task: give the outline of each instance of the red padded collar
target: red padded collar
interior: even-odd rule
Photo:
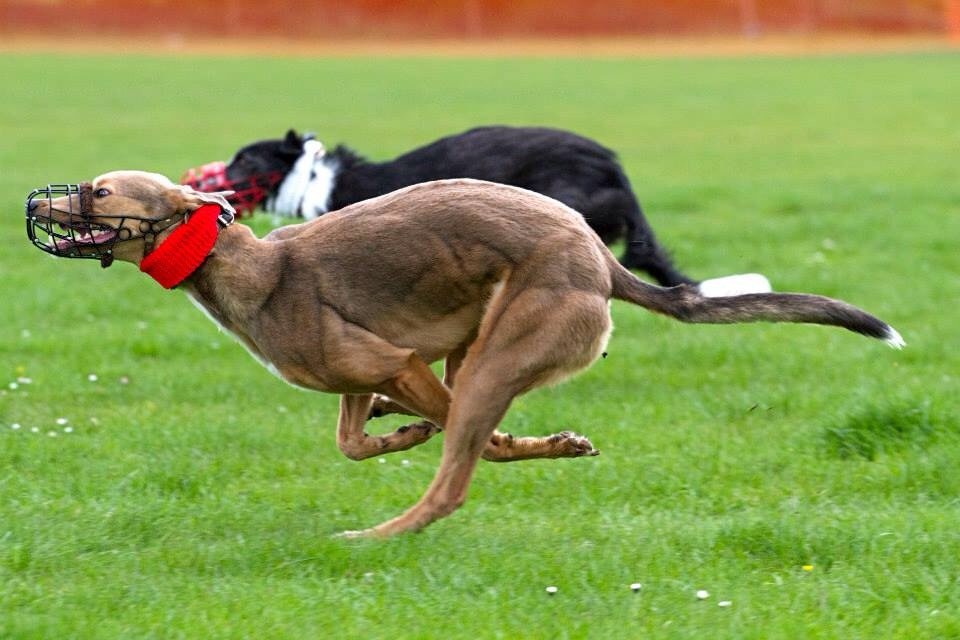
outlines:
[[[141,271],[149,275],[167,290],[178,285],[197,269],[207,257],[215,244],[221,226],[226,226],[230,221],[220,221],[221,207],[216,204],[205,204],[193,212],[161,243],[150,253],[141,260],[139,267]]]

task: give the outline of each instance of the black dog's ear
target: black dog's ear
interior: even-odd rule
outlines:
[[[283,146],[286,148],[300,150],[302,147],[302,141],[299,134],[292,128],[288,130],[283,141]]]

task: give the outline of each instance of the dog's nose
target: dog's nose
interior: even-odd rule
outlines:
[[[39,202],[37,201],[30,201],[27,206],[28,213],[29,212],[34,212],[39,206]]]

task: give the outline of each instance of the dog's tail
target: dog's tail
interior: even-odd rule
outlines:
[[[788,293],[755,293],[723,297],[706,297],[695,286],[686,284],[665,288],[642,282],[610,257],[609,263],[612,275],[613,297],[633,303],[652,311],[689,323],[727,324],[760,321],[806,323],[838,326],[869,337],[883,340],[893,348],[902,348],[905,344],[899,333],[886,323],[858,308],[845,302],[817,295]]]

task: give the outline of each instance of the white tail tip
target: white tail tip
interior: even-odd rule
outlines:
[[[699,284],[698,288],[701,294],[706,297],[723,297],[734,296],[751,293],[767,293],[772,291],[771,284],[766,277],[758,273],[747,273],[705,280]]]
[[[887,337],[883,339],[889,346],[898,350],[903,348],[906,344],[901,335],[893,327],[887,326]]]

